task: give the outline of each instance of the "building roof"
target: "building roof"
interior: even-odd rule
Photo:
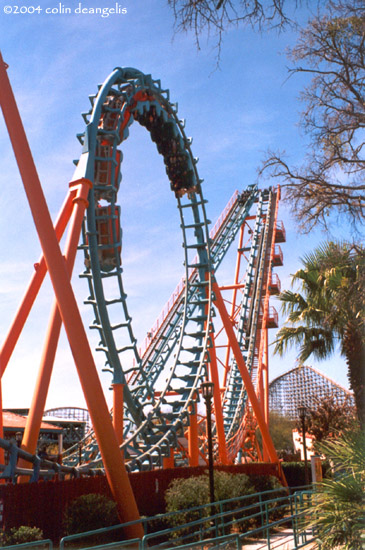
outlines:
[[[4,432],[23,432],[25,428],[27,417],[7,411],[3,411],[3,426]],[[59,427],[46,422],[42,422],[40,430],[41,433],[62,433],[63,429]]]

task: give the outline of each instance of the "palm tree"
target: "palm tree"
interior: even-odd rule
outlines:
[[[300,284],[300,292],[285,291],[279,295],[283,312],[289,314],[285,324],[277,333],[275,352],[283,355],[289,345],[299,345],[298,361],[304,363],[311,354],[319,359],[328,358],[334,351],[338,342],[341,353],[346,359],[350,387],[354,393],[357,413],[361,425],[365,427],[365,382],[364,378],[365,350],[364,316],[365,310],[365,252],[362,246],[345,243],[326,242],[301,260],[303,267],[292,276],[292,284]]]
[[[322,550],[331,550],[335,548],[346,550],[362,550],[364,529],[363,486],[365,471],[365,432],[349,430],[335,438],[317,445],[317,449],[330,461],[334,477],[330,479],[324,479],[313,499],[312,506],[308,512],[309,526],[315,529]]]

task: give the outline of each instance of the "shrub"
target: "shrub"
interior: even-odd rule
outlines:
[[[197,513],[190,510],[192,508],[203,505],[209,502],[209,481],[207,475],[192,477],[184,479],[176,479],[172,481],[165,493],[166,509],[167,512],[174,512],[182,510],[186,510],[186,513],[180,515],[181,523],[186,523],[198,518]]]
[[[196,518],[196,512],[192,512],[191,508],[208,504],[210,500],[209,483],[208,473],[204,473],[203,475],[184,479],[174,479],[165,493],[166,507],[167,512],[175,512],[185,510],[187,512],[179,516],[185,521],[192,521],[191,517]],[[230,499],[253,493],[253,488],[248,476],[244,474],[232,474],[215,470],[214,477],[215,501]],[[207,516],[209,513],[209,509],[207,509]]]
[[[111,526],[119,523],[116,503],[103,495],[91,493],[79,497],[73,500],[67,508],[64,517],[64,530],[66,535],[74,534]]]
[[[185,511],[173,517],[168,520],[170,526],[175,526],[182,525],[209,516],[211,511],[209,506],[200,511],[192,510],[192,508],[208,504],[210,500],[209,485],[209,479],[208,472],[200,476],[173,480],[165,494],[166,508],[168,512],[172,512]],[[217,471],[214,474],[215,500],[218,501],[232,499],[251,494],[255,492],[248,476],[244,474],[233,474]],[[196,527],[176,531],[176,536],[188,535],[196,532]],[[233,510],[240,505],[234,502],[229,504],[229,509]],[[204,524],[203,527],[207,528],[209,524]]]
[[[283,501],[279,500],[282,497],[286,497],[286,494],[282,491],[279,492],[279,489],[282,489],[282,485],[275,476],[261,475],[253,475],[249,477],[256,493],[262,493],[268,491],[274,491],[276,488],[278,491],[272,492],[261,497],[262,501],[268,500],[273,501],[268,506],[270,521],[275,521],[284,517],[287,511],[288,507],[287,503],[283,504]],[[257,518],[254,523],[255,527],[259,526],[260,522],[259,518]]]
[[[31,542],[40,541],[44,538],[42,530],[36,527],[22,526],[11,528],[9,532],[3,533],[0,539],[0,546],[14,545],[26,543]]]
[[[275,476],[265,475],[250,475],[250,482],[252,485],[255,493],[267,491],[282,488],[282,484],[279,481]]]
[[[232,512],[225,517],[224,522],[219,521],[219,531],[223,535],[222,528],[224,523],[224,532],[229,533],[233,525],[236,531],[244,532],[259,526],[261,522],[260,505],[252,506],[249,511],[239,511],[241,508],[256,504],[257,498],[249,496],[255,493],[277,489],[282,487],[276,477],[270,476],[248,476],[244,474],[234,474],[216,471],[214,475],[215,487],[215,501],[230,500],[227,504],[220,505],[220,509],[215,511]],[[201,476],[173,480],[165,494],[165,498],[168,512],[175,512],[184,511],[169,519],[169,526],[178,526],[210,516],[210,506],[201,511],[191,509],[209,503],[209,478],[207,473]],[[274,520],[282,518],[285,514],[285,508],[279,503],[271,503],[270,508],[270,517]],[[179,537],[183,536],[188,537],[190,541],[197,539],[196,526],[177,530],[174,536]],[[205,529],[211,527],[208,522],[201,526]],[[267,495],[267,499],[274,499],[275,495]],[[247,519],[247,515],[256,515],[257,517]],[[237,500],[245,495],[249,498],[242,500]]]
[[[297,487],[305,485],[305,467],[304,462],[297,461],[299,462],[286,462],[282,464],[283,471],[287,480],[289,487]],[[310,476],[310,470],[309,473]]]

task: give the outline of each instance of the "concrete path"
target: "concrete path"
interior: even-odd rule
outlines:
[[[271,534],[270,539],[270,546],[268,546],[267,540],[263,539],[251,542],[242,541],[242,550],[292,550],[295,548],[295,544],[293,535],[293,531],[290,529],[288,529],[276,534]],[[302,547],[306,550],[314,550],[318,548],[318,545],[314,542],[310,542],[306,545]]]

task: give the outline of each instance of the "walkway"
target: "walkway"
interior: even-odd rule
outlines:
[[[251,542],[243,541],[242,550],[292,550],[297,547],[294,540],[293,531],[290,529],[286,529],[278,533],[274,534],[270,534],[270,546],[268,546],[267,539],[261,539]],[[314,550],[318,548],[318,545],[312,541],[301,547],[306,550]]]

